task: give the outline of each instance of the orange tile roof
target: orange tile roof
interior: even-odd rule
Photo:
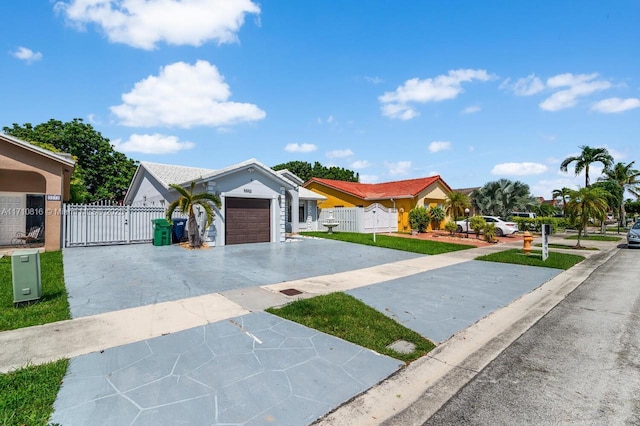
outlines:
[[[320,178],[313,178],[303,185],[306,187],[311,183],[316,182],[331,188],[350,194],[359,198],[372,200],[398,198],[413,198],[426,188],[439,180],[450,190],[449,186],[443,181],[439,175],[429,177],[380,183],[368,184],[335,180]]]

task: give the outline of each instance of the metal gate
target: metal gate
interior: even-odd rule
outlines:
[[[151,219],[165,218],[165,207],[123,206],[65,204],[63,208],[63,247],[87,246],[92,245],[107,245],[141,243],[150,242],[153,238],[153,229]],[[184,217],[179,214],[174,217]]]

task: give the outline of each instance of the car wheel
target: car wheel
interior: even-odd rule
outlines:
[[[463,231],[462,227],[460,226],[462,225],[458,225],[456,229],[457,234],[458,233],[462,233]]]
[[[498,228],[496,228],[496,229],[496,236],[501,237],[505,234],[503,232],[502,229]]]

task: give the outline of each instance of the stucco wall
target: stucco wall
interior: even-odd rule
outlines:
[[[61,246],[61,219],[62,201],[68,199],[69,195],[68,183],[72,172],[72,167],[33,151],[2,140],[0,144],[0,169],[3,173],[0,177],[0,191],[5,192],[40,194],[59,196],[60,200],[49,200],[45,198],[45,251],[59,250]]]

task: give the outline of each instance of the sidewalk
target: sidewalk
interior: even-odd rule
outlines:
[[[64,424],[81,424],[91,419],[102,418],[114,424],[156,424],[162,419],[188,420],[195,424],[307,424],[370,388],[360,399],[364,398],[421,365],[429,365],[427,375],[441,374],[443,365],[451,366],[463,361],[465,352],[457,338],[508,308],[500,308],[522,295],[545,294],[541,288],[530,293],[532,289],[546,282],[545,287],[567,274],[550,273],[544,268],[535,268],[545,273],[535,276],[501,264],[470,261],[479,255],[521,244],[501,244],[435,256],[425,256],[356,270],[256,287],[244,288],[80,318],[31,328],[0,333],[0,344],[6,349],[0,355],[0,368],[5,371],[30,363],[36,364],[63,357],[73,358],[58,399],[52,421]],[[449,282],[449,286],[467,278],[485,275],[488,270],[494,271],[493,278],[529,283],[515,293],[508,293],[504,303],[496,305],[485,304],[485,310],[471,309],[467,303],[460,312],[458,301],[453,306],[422,313],[413,308],[412,314],[418,321],[407,325],[414,329],[435,323],[449,323],[437,331],[421,329],[421,334],[436,341],[446,341],[426,359],[415,362],[378,387],[372,387],[402,367],[401,363],[339,340],[257,311],[296,299],[336,291],[349,291],[374,307],[382,301],[391,306],[386,288],[416,288],[399,298],[393,311],[401,313],[404,306],[417,300],[415,294],[435,295],[420,291],[433,282]],[[279,291],[293,288],[304,293],[292,298]],[[485,342],[487,337],[466,336],[467,342]],[[603,252],[579,252],[588,257],[602,258]],[[202,423],[184,413],[202,412]],[[442,364],[438,369],[428,362],[436,355]],[[477,298],[487,289],[479,288],[475,296],[467,289],[469,299]],[[388,405],[376,401],[377,410]],[[433,321],[433,314],[440,315],[439,320]],[[324,420],[332,424],[333,415]],[[349,410],[350,403],[339,410]]]

